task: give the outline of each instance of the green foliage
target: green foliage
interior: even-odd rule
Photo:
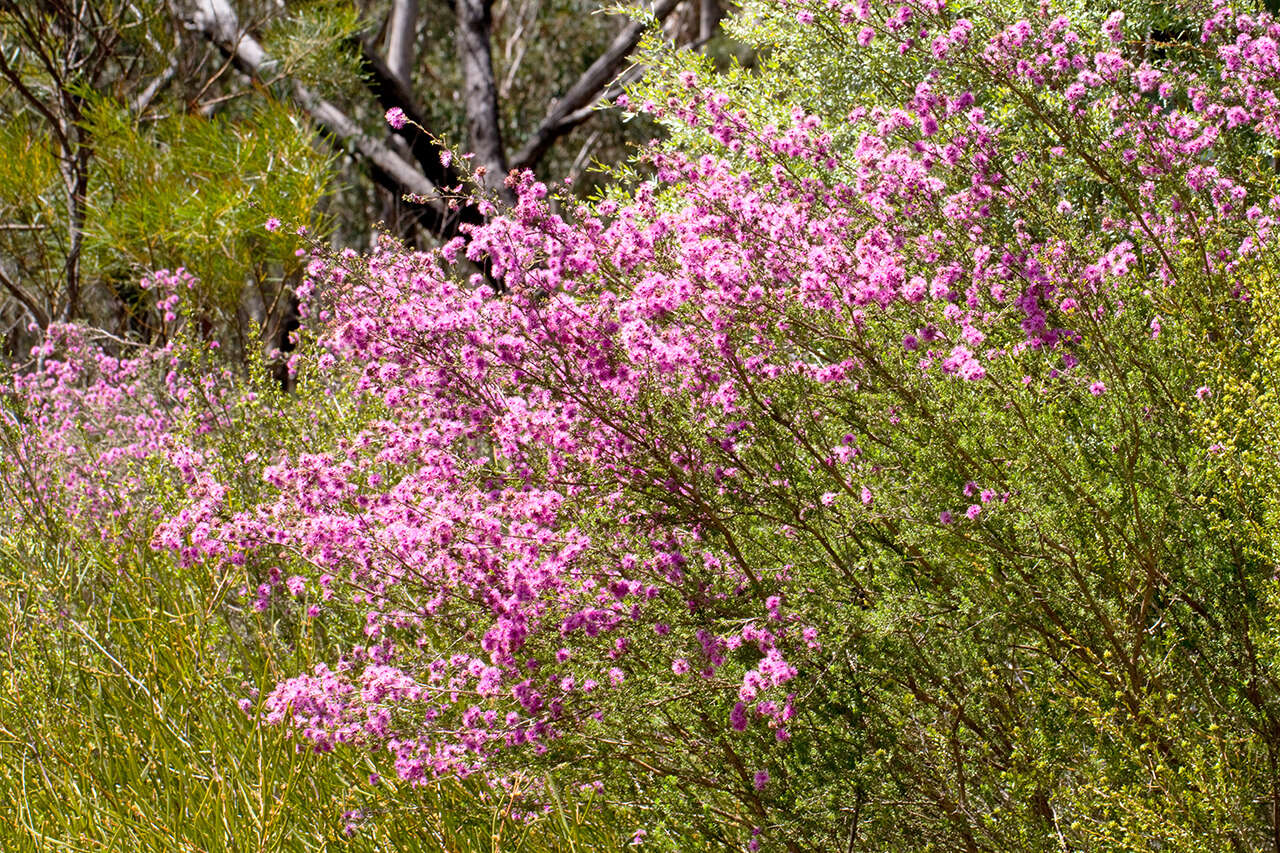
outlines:
[[[332,193],[336,160],[298,113],[272,98],[226,88],[219,80],[227,69],[202,69],[202,57],[185,46],[172,13],[162,3],[115,3],[49,7],[6,4],[0,9],[0,44],[5,52],[0,80],[0,140],[11,155],[0,160],[0,272],[7,280],[0,315],[14,333],[5,343],[12,357],[30,345],[24,330],[29,320],[68,319],[88,321],[122,337],[152,341],[160,332],[148,323],[136,283],[146,271],[186,266],[200,279],[198,303],[207,334],[237,343],[239,353],[252,348],[243,337],[256,320],[264,337],[277,338],[289,286],[299,271],[297,226],[309,227],[312,239],[324,239],[330,224],[320,212]],[[300,47],[289,61],[336,68],[332,61]],[[290,227],[270,235],[262,229],[269,216],[284,220]],[[329,42],[350,29],[353,13],[346,31],[334,24],[322,34]]]
[[[271,567],[252,563],[232,572],[178,564],[170,553],[151,548],[152,511],[176,511],[185,503],[183,479],[161,463],[144,472],[151,500],[118,517],[77,521],[73,505],[48,513],[28,499],[8,409],[0,409],[0,483],[18,522],[0,535],[0,787],[9,805],[0,821],[0,849],[16,851],[326,851],[583,851],[617,848],[631,832],[625,805],[606,803],[588,791],[546,795],[556,789],[550,775],[513,774],[505,789],[453,778],[409,787],[354,747],[320,756],[281,730],[260,725],[258,702],[280,679],[313,666],[351,643],[340,617],[320,622],[285,604],[260,612],[246,606],[245,587],[252,589]],[[230,405],[209,402],[222,413],[224,429],[210,431],[193,421],[175,432],[201,444],[234,474],[247,456],[304,451],[377,413],[351,409],[337,396],[302,381],[296,395],[284,395],[258,364],[246,394]],[[180,369],[197,377],[217,368],[203,352],[181,349]],[[236,508],[250,503],[263,484],[241,478],[227,505]],[[341,614],[350,605],[336,600],[325,607]],[[375,786],[368,781],[377,770],[384,776]]]
[[[814,447],[830,447],[845,428],[874,437],[869,464],[885,473],[871,510],[847,506],[828,527],[807,514],[824,490],[822,464],[764,451],[741,459],[753,466],[779,465],[792,494],[755,494],[729,528],[751,566],[787,565],[808,581],[813,597],[794,606],[834,632],[808,666],[827,696],[793,731],[794,761],[771,774],[803,773],[818,797],[779,804],[784,839],[825,825],[828,835],[808,837],[821,849],[916,850],[1270,850],[1276,774],[1280,634],[1278,381],[1276,255],[1268,251],[1233,273],[1248,299],[1193,260],[1177,270],[1186,287],[1116,293],[1128,317],[1096,326],[1072,316],[1089,348],[1076,353],[1091,370],[1111,376],[1101,407],[1079,389],[1034,400],[1016,394],[1020,375],[995,376],[1000,406],[960,388],[889,380],[911,373],[910,362],[895,362],[893,333],[879,335],[861,355],[886,367],[855,399],[832,399],[780,381],[760,394],[781,422],[801,423]],[[909,100],[917,82],[947,74],[976,93],[987,116],[1002,128],[1003,150],[1066,151],[1009,180],[1039,189],[1016,213],[1038,234],[1070,234],[1074,246],[1088,246],[1133,179],[1092,127],[1057,128],[1029,103],[984,83],[971,69],[901,58],[887,49],[842,50],[849,33],[796,25],[791,6],[750,1],[726,29],[758,52],[758,65],[719,74],[705,58],[648,41],[645,57],[659,71],[628,92],[632,105],[679,103],[684,88],[723,91],[755,128],[789,125],[793,107],[814,114],[846,155],[872,125],[845,119],[854,108],[895,107]],[[1139,43],[1203,69],[1208,58],[1177,5],[1122,3],[1105,6],[1057,4],[1084,30],[1119,6]],[[934,523],[969,480],[1001,484],[1023,507],[969,535]],[[1256,139],[1240,133],[1224,144],[1224,173],[1244,182],[1260,204],[1276,194],[1277,180]],[[763,177],[778,160],[752,161],[672,116],[669,148],[728,157],[737,167]],[[1034,4],[1003,4],[976,16],[975,40],[1033,11]],[[1240,237],[1208,227],[1189,258],[1235,257]],[[690,780],[713,772],[719,756],[692,749],[676,771]],[[699,721],[687,716],[669,722],[668,761]],[[688,800],[666,794],[665,806],[679,813]],[[778,525],[793,527],[797,539],[779,543]],[[1052,209],[1060,197],[1076,207],[1064,217]],[[781,428],[764,447],[789,446]],[[816,539],[831,547],[805,550],[796,542]],[[1164,332],[1153,342],[1149,323],[1158,316]],[[957,18],[976,4],[952,4]],[[690,427],[688,447],[705,440]],[[996,214],[990,229],[1010,226]]]
[[[181,114],[142,124],[118,104],[98,99],[87,112],[86,126],[95,140],[98,162],[90,203],[94,215],[89,224],[90,246],[100,268],[120,270],[131,280],[142,270],[185,268],[200,278],[205,305],[233,316],[247,284],[271,294],[281,279],[296,275],[302,263],[294,252],[307,244],[294,233],[299,225],[321,235],[327,227],[317,213],[330,185],[334,157],[317,149],[312,133],[287,107],[265,100],[239,119]],[[278,232],[269,234],[263,225],[272,216],[289,224]]]
[[[982,98],[987,115],[1006,131],[1006,138],[1013,144],[1022,128],[1036,134],[1042,129],[1023,103],[1006,91],[991,88],[981,68],[931,62],[917,50],[903,57],[889,40],[879,39],[866,49],[854,46],[856,28],[840,27],[820,20],[811,26],[797,26],[793,7],[768,0],[745,0],[724,24],[725,38],[746,48],[738,51],[752,60],[747,64],[734,57],[726,68],[703,54],[676,47],[653,33],[644,40],[639,57],[652,71],[626,91],[633,107],[647,100],[661,104],[683,87],[679,76],[691,71],[694,88],[710,87],[731,97],[732,109],[743,109],[753,127],[787,126],[795,109],[821,120],[823,128],[832,134],[835,150],[851,151],[867,125],[846,120],[852,111],[880,106],[890,110],[908,101],[922,81],[963,82]],[[1203,67],[1209,57],[1197,48],[1198,34],[1188,30],[1188,11],[1174,4],[1135,0],[1100,5],[1082,0],[1067,0],[1052,7],[1069,18],[1075,31],[1093,33],[1110,12],[1121,9],[1127,16],[1128,29],[1156,49],[1176,55],[1190,67]],[[1041,4],[1027,0],[991,3],[978,0],[947,5],[953,19],[969,18],[975,25],[971,38],[980,42],[1016,19],[1035,19]],[[685,152],[708,152],[727,157],[745,168],[754,168],[750,160],[709,139],[703,131],[670,118],[661,122],[672,147]],[[1066,174],[1089,181],[1077,162]]]
[[[388,768],[352,749],[317,758],[236,710],[234,702],[359,642],[360,610],[335,601],[324,623],[285,603],[251,613],[245,595],[268,571],[302,569],[298,554],[219,575],[150,550],[147,514],[103,522],[100,541],[36,518],[0,539],[0,633],[5,672],[0,702],[0,787],[15,793],[0,842],[18,849],[327,849],[344,836],[343,812],[361,811],[353,849],[602,849],[620,847],[639,824],[659,849],[734,847],[767,817],[770,839],[791,849],[1199,851],[1264,848],[1274,819],[1280,673],[1280,403],[1280,286],[1265,252],[1239,271],[1250,299],[1187,263],[1175,271],[1197,285],[1150,294],[1146,268],[1114,294],[1127,310],[1071,320],[1084,334],[1076,356],[1111,388],[1102,398],[1066,384],[1023,391],[1023,369],[1038,388],[1057,361],[994,362],[987,387],[928,380],[889,331],[859,355],[878,367],[854,395],[783,375],[761,383],[753,443],[736,450],[744,467],[779,473],[727,507],[708,541],[733,540],[745,565],[788,571],[791,609],[822,628],[822,645],[796,657],[808,686],[785,752],[761,725],[737,741],[725,731],[726,698],[759,655],[743,646],[723,672],[668,703],[670,642],[641,638],[630,652],[628,684],[588,736],[554,745],[535,768],[513,759],[511,794],[456,780],[416,789],[361,781]],[[144,126],[105,100],[88,113],[103,164],[90,249],[102,268],[182,262],[206,277],[210,308],[232,311],[242,282],[290,275],[295,240],[262,231],[266,212],[307,220],[322,195],[328,166],[285,110],[270,105],[236,120],[172,117]],[[846,149],[864,128],[843,119],[857,105],[900,102],[926,70],[890,54],[853,53],[796,28],[787,9],[751,2],[730,32],[759,52],[759,65],[718,74],[708,60],[650,43],[646,57],[658,74],[632,94],[664,103],[684,70],[728,92],[759,123],[785,124],[795,104],[818,113]],[[233,512],[254,505],[264,486],[236,475],[244,461],[332,448],[382,412],[354,405],[349,387],[303,388],[286,400],[254,365],[255,397],[236,403],[223,430],[182,434],[209,451]],[[1009,93],[985,92],[987,112],[1010,130],[1007,146],[1042,151],[1058,140],[1070,149],[1058,160],[1032,161],[1022,173],[1053,189],[1019,209],[1028,222],[1090,248],[1108,208],[1107,177],[1125,174],[1087,132],[1065,139]],[[831,487],[826,464],[797,450],[795,424],[814,447],[834,447],[849,428],[866,437],[874,504],[839,497],[830,512],[812,512]],[[32,153],[0,185],[37,191],[23,202],[33,223],[57,219],[56,165],[32,129],[15,120],[2,141]],[[741,627],[740,591],[713,576],[702,600],[673,602],[670,620],[686,640],[697,627],[728,635]],[[712,433],[677,398],[652,392],[644,405],[673,447],[704,447]],[[1016,496],[1016,514],[988,503],[980,526],[942,525],[970,479]],[[1276,191],[1275,179],[1248,138],[1224,155],[1261,199]],[[351,24],[281,32],[300,44],[292,70],[313,74],[322,46]],[[186,487],[171,469],[149,471],[158,511],[180,511]],[[1129,3],[1131,27],[1146,34],[1179,29],[1174,10]],[[603,543],[617,523],[589,494],[575,521]],[[696,131],[673,127],[672,148],[727,153]],[[674,502],[664,487],[635,500],[655,518]],[[1239,245],[1210,231],[1198,251],[1207,258]],[[755,793],[750,773],[760,767],[779,783]],[[1088,212],[1073,219],[1054,211],[1060,196]],[[843,319],[814,337],[837,341],[849,328]],[[607,777],[601,800],[575,783]],[[1102,12],[1079,2],[1071,14],[1096,23]],[[521,822],[513,811],[547,807],[547,817]],[[184,353],[188,371],[207,371],[212,363]],[[813,316],[796,310],[779,318],[797,328]],[[688,483],[715,502],[720,484]]]
[[[224,599],[234,580],[177,569],[141,548],[128,556],[117,547],[96,549],[92,555],[28,537],[7,537],[0,548],[0,652],[4,673],[0,694],[0,786],[9,805],[0,821],[0,846],[7,850],[148,851],[349,850],[527,851],[604,849],[616,838],[582,800],[538,821],[514,820],[511,813],[519,798],[496,798],[476,784],[447,780],[417,789],[390,781],[368,786],[372,765],[357,753],[317,756],[240,712],[235,703],[250,690],[267,692],[281,675],[305,665],[320,640],[306,627],[265,631],[246,614],[230,610]]]
[[[346,0],[312,0],[304,3],[291,4],[285,15],[270,22],[263,36],[263,42],[273,59],[273,66],[265,73],[269,79],[288,78],[314,88],[326,95],[357,89],[361,84],[361,72],[357,56],[353,55],[352,46],[354,41],[368,25],[354,5]]]

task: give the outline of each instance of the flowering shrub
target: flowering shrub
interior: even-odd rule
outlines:
[[[181,369],[185,356],[177,342],[158,348],[135,347],[133,352],[113,352],[103,347],[92,331],[72,325],[55,324],[44,330],[42,342],[31,351],[32,370],[15,372],[1,411],[8,430],[6,484],[17,500],[10,506],[35,513],[26,521],[58,526],[70,519],[108,539],[119,524],[137,510],[153,484],[146,480],[150,461],[168,459],[189,472],[195,468],[180,460],[191,452],[187,435],[205,433],[226,422],[217,415],[231,388],[231,373],[224,368],[209,371],[193,381],[193,371]],[[185,292],[194,287],[194,279],[184,271],[160,272],[141,281],[142,290],[152,291],[163,328],[174,328]]]
[[[352,414],[348,430],[266,459],[181,455],[188,502],[155,526],[154,543],[182,560],[246,568],[246,602],[350,632],[346,653],[281,682],[262,704],[265,723],[285,726],[319,752],[352,744],[406,783],[481,773],[499,791],[519,774],[553,772],[718,843],[756,848],[998,849],[1263,848],[1280,829],[1273,561],[1264,506],[1239,487],[1245,458],[1254,484],[1275,482],[1273,430],[1226,424],[1222,414],[1260,412],[1246,388],[1267,388],[1275,358],[1271,235],[1280,198],[1261,157],[1279,135],[1280,22],[1220,6],[1194,11],[1199,43],[1154,47],[1117,12],[1086,30],[1045,4],[1021,20],[984,6],[953,13],[941,1],[789,5],[796,26],[840,50],[890,51],[921,72],[902,103],[865,104],[838,118],[794,111],[787,122],[761,121],[690,72],[644,108],[706,134],[706,154],[655,145],[645,156],[654,177],[622,199],[553,214],[547,190],[527,175],[511,178],[517,206],[431,254],[396,249],[316,259],[309,272],[321,341],[311,366]],[[242,465],[262,478],[247,494],[228,487]]]

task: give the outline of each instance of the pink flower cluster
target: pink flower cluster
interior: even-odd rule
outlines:
[[[204,560],[257,572],[253,606],[293,600],[321,619],[340,597],[363,613],[347,655],[283,682],[265,700],[267,722],[291,725],[319,750],[350,742],[387,752],[402,780],[476,771],[507,749],[544,750],[636,689],[718,703],[726,729],[785,750],[823,655],[823,626],[808,617],[814,577],[843,566],[837,539],[901,510],[910,475],[894,474],[893,435],[946,414],[933,402],[996,399],[1028,406],[1068,397],[1097,411],[1124,405],[1125,383],[1089,345],[1111,324],[1154,315],[1196,259],[1226,282],[1269,238],[1280,199],[1254,198],[1241,179],[1213,169],[1215,148],[1247,132],[1278,138],[1274,20],[1215,16],[1204,28],[1226,67],[1224,88],[1125,53],[1122,16],[1108,18],[1094,55],[1060,17],[1014,22],[979,40],[970,22],[948,18],[940,3],[862,3],[847,9],[811,8],[865,46],[880,39],[988,73],[987,91],[1021,92],[1073,134],[1033,151],[997,126],[974,88],[930,74],[896,107],[859,108],[847,119],[856,141],[845,151],[819,118],[796,111],[787,127],[758,127],[723,94],[688,82],[654,113],[704,129],[724,156],[688,156],[655,146],[647,156],[655,177],[624,204],[605,202],[560,216],[531,175],[512,178],[516,206],[431,254],[384,246],[365,258],[343,255],[311,264],[309,287],[326,294],[325,339],[315,367],[360,407],[349,428],[334,444],[242,463],[260,477],[260,500],[229,502],[234,485],[198,447],[183,447],[170,412],[191,390],[174,380],[163,398],[134,386],[138,363],[99,358],[97,379],[81,373],[87,360],[54,360],[57,339],[76,346],[71,331],[54,329],[39,369],[17,380],[43,456],[63,460],[61,487],[98,512],[113,500],[100,472],[117,470],[118,457],[163,459],[186,483],[188,504],[155,525],[154,542],[187,563]],[[924,495],[901,521],[954,537],[999,517],[1014,500],[997,469],[965,472],[964,502],[953,487]],[[1122,175],[1098,227],[1065,223],[1053,158],[1071,155],[1104,180]],[[1235,243],[1201,260],[1193,254],[1206,220]],[[1151,89],[1186,94],[1186,101],[1154,102]]]
[[[1238,86],[1214,95],[1192,74],[1135,62],[1123,49],[1123,15],[1108,17],[1097,54],[1060,18],[1015,22],[976,44],[970,22],[947,20],[938,4],[898,4],[885,13],[866,3],[840,22],[919,50],[981,58],[999,85],[1028,91],[1079,132],[1101,168],[1131,175],[1141,215],[1119,202],[1099,230],[1047,231],[1032,223],[1063,214],[1040,155],[1007,144],[974,94],[931,76],[901,108],[855,110],[858,144],[842,153],[817,117],[796,113],[789,127],[758,127],[724,95],[681,79],[683,98],[648,107],[660,116],[700,127],[738,161],[654,149],[649,156],[658,184],[639,187],[632,202],[578,209],[572,222],[551,213],[545,188],[526,175],[513,182],[517,206],[431,256],[381,251],[362,261],[314,267],[317,286],[337,292],[328,344],[333,358],[359,372],[358,389],[384,416],[326,455],[284,461],[268,470],[277,500],[229,519],[222,535],[244,547],[287,546],[366,593],[369,642],[318,683],[312,675],[284,684],[268,701],[274,719],[291,720],[320,744],[340,735],[388,745],[403,776],[480,766],[491,750],[525,742],[539,748],[606,704],[599,691],[627,689],[629,667],[733,690],[726,726],[744,733],[762,718],[785,743],[806,661],[821,651],[817,629],[779,603],[790,586],[788,570],[766,567],[737,550],[729,514],[766,496],[796,510],[781,532],[792,539],[823,515],[864,517],[880,511],[881,471],[860,449],[869,439],[789,402],[798,389],[815,401],[879,399],[883,374],[905,384],[898,405],[947,382],[968,383],[979,393],[1057,394],[1062,387],[1104,406],[1113,379],[1087,358],[1087,335],[1129,310],[1121,295],[1141,291],[1136,272],[1167,289],[1177,287],[1184,241],[1202,215],[1229,221],[1247,249],[1270,236],[1271,214],[1244,215],[1250,201],[1243,187],[1206,164],[1226,125],[1270,134],[1272,112],[1256,89],[1270,68],[1255,38],[1224,46],[1226,62],[1240,54]],[[743,596],[771,626],[726,630],[672,617]],[[997,489],[982,488],[980,502],[940,507],[944,525],[957,513],[975,525],[1002,511]],[[664,640],[661,667],[635,651],[638,625],[647,621]],[[429,724],[399,730],[380,709],[416,705]],[[470,653],[432,657],[440,635],[477,638]],[[1143,97],[1154,86],[1189,92],[1187,108],[1165,107]],[[465,259],[486,262],[505,293],[455,270]],[[734,671],[730,653],[745,643],[759,645],[759,663]],[[373,668],[402,688],[371,692],[365,686]],[[802,462],[794,473],[763,462],[781,451]],[[812,499],[789,493],[800,475],[815,485]]]
[[[17,521],[46,515],[112,542],[128,536],[141,510],[143,524],[154,523],[160,512],[150,498],[154,485],[150,477],[170,476],[191,482],[202,480],[210,494],[219,495],[224,489],[206,472],[204,454],[192,448],[191,441],[229,425],[223,407],[232,393],[232,373],[224,367],[190,371],[191,355],[172,343],[161,347],[122,347],[112,338],[75,325],[53,324],[44,330],[43,341],[33,349],[27,367],[17,366],[0,391],[0,418],[6,426],[15,425],[4,475],[19,479],[10,483],[25,499],[9,508]],[[173,329],[184,294],[194,286],[193,278],[182,270],[158,272],[142,280],[141,287],[154,295],[154,309],[163,329]],[[186,525],[198,540],[207,535],[208,527]],[[202,512],[195,506],[180,511],[184,522]]]

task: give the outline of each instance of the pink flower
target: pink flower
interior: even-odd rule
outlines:
[[[407,118],[403,110],[398,107],[394,107],[386,111],[385,118],[388,125],[394,129],[398,130],[403,128],[406,124]]]
[[[1212,393],[1208,386],[1202,386],[1196,390],[1195,395],[1198,400],[1203,400],[1212,395]]]
[[[271,232],[275,232],[279,230],[281,226],[281,221],[275,217],[269,217],[264,226],[267,231]]]
[[[1112,43],[1120,43],[1123,39],[1123,26],[1125,18],[1125,14],[1120,11],[1114,11],[1107,18],[1102,27],[1104,33]]]
[[[1094,381],[1089,387],[1090,394],[1097,396],[1104,394],[1107,390],[1107,386],[1101,381]]]

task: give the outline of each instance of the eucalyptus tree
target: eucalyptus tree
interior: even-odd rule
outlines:
[[[630,58],[649,24],[670,18],[681,2],[701,8],[711,0],[665,0],[631,15],[606,15],[594,0],[410,0],[304,3],[251,0],[0,0],[0,138],[12,155],[0,167],[0,317],[9,353],[24,352],[35,332],[54,320],[86,320],[121,338],[150,340],[166,334],[164,315],[142,310],[135,282],[141,270],[183,266],[197,274],[207,333],[237,343],[229,352],[251,352],[254,327],[270,348],[288,345],[287,329],[294,324],[291,289],[303,267],[299,252],[315,239],[364,246],[376,221],[415,245],[454,234],[463,223],[483,220],[476,207],[449,200],[469,195],[474,180],[497,200],[510,199],[503,180],[510,169],[530,169],[589,188],[592,159],[619,162],[635,132],[619,115],[596,109],[638,72]],[[399,128],[389,127],[383,116],[394,108],[407,118]],[[693,40],[706,26],[672,32]],[[452,149],[475,153],[464,162],[451,159]],[[288,226],[267,231],[262,225],[273,217]]]

